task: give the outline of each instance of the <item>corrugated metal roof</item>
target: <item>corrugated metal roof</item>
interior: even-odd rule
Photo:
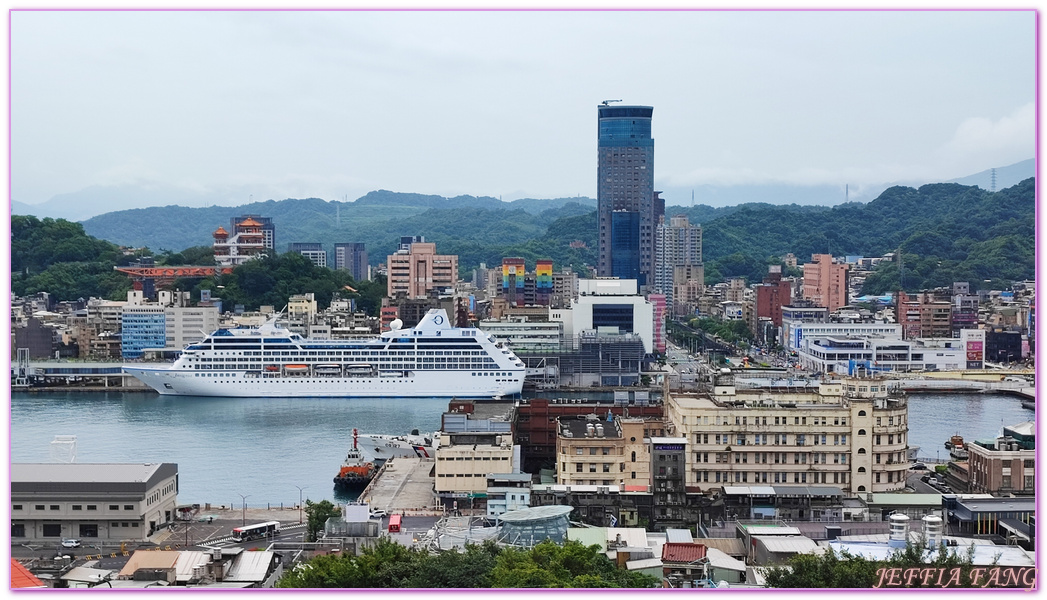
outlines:
[[[775,525],[749,524],[739,524],[745,531],[751,535],[776,536],[801,535],[802,531],[798,528],[794,527]]]
[[[746,556],[746,551],[742,539],[737,537],[733,538],[700,538],[696,541],[705,545],[710,549],[714,548],[731,556]]]
[[[131,577],[138,569],[173,569],[178,561],[179,551],[160,551],[136,550],[124,566],[119,573],[119,577]]]
[[[186,582],[194,578],[192,576],[194,567],[202,565],[207,565],[212,562],[210,553],[201,551],[180,551],[175,565],[176,577],[176,581],[182,582]]]
[[[756,536],[755,539],[769,551],[777,553],[807,553],[815,551],[818,545],[811,539],[801,536]]]
[[[642,559],[626,561],[626,568],[629,570],[637,570],[653,568],[659,568],[663,566],[662,560],[658,558],[649,558],[647,559]]]
[[[742,561],[734,558],[723,552],[714,548],[707,548],[707,558],[709,559],[710,565],[716,568],[726,569],[736,571],[745,572],[746,568],[746,564]]]
[[[662,548],[662,563],[692,563],[706,557],[706,548],[703,544],[689,543],[677,543],[667,542]]]
[[[111,570],[101,569],[97,569],[86,567],[75,567],[58,577],[63,580],[78,582],[95,583],[103,581],[108,578],[115,576]]]
[[[668,543],[693,543],[694,541],[689,529],[678,529],[666,528],[666,538]]]
[[[265,579],[275,554],[271,551],[249,551],[240,553],[233,561],[222,580],[231,582],[238,581],[261,581]]]

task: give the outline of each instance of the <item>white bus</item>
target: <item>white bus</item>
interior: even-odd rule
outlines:
[[[232,537],[237,542],[241,542],[259,538],[263,538],[280,531],[280,523],[277,521],[270,521],[232,529]]]

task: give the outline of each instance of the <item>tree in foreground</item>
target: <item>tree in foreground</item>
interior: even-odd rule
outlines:
[[[546,540],[531,550],[501,548],[489,540],[481,545],[467,545],[463,552],[450,551],[434,554],[413,548],[408,548],[382,537],[373,547],[365,548],[359,557],[351,554],[318,556],[289,570],[276,585],[283,588],[456,588],[460,589],[502,587],[655,587],[658,579],[647,575],[620,570],[594,546],[586,547],[577,542],[568,542],[562,546]]]
[[[766,575],[767,586],[775,588],[865,588],[888,587],[932,587],[924,582],[924,577],[930,570],[931,574],[927,579],[936,587],[981,587],[982,582],[977,581],[973,564],[974,549],[972,545],[964,554],[950,549],[936,553],[931,561],[926,560],[926,545],[922,543],[910,544],[903,549],[899,548],[885,561],[876,561],[853,555],[845,550],[839,553],[830,548],[823,555],[801,554],[793,556],[785,566],[771,568]],[[936,573],[944,573],[945,577],[937,578]]]

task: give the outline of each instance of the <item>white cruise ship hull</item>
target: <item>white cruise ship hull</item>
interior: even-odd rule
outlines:
[[[452,328],[443,309],[431,309],[416,326],[403,330],[397,326],[376,338],[365,340],[308,339],[279,326],[274,318],[258,328],[223,328],[186,347],[173,365],[125,365],[122,369],[163,395],[230,397],[428,397],[496,398],[521,394],[526,366],[509,350],[476,328]]]
[[[517,395],[522,392],[523,372],[503,377],[493,377],[489,373],[474,375],[467,371],[441,371],[415,372],[409,377],[262,377],[244,372],[217,372],[207,373],[166,368],[153,368],[125,365],[124,371],[134,376],[162,395],[234,397],[433,397],[486,399]]]

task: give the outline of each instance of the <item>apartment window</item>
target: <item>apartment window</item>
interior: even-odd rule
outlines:
[[[636,453],[637,452],[633,451],[631,453],[631,462],[636,462]]]
[[[881,435],[878,435],[878,434],[874,436],[874,442],[876,445],[880,445],[881,443]]]
[[[49,510],[54,511],[56,511],[60,510],[60,505],[49,505]]]
[[[610,463],[603,463],[603,472],[608,473],[606,472],[610,472]]]
[[[134,510],[134,506],[132,505],[123,505],[123,509],[126,510]]]
[[[631,478],[634,479],[636,478],[636,472],[631,472]]]
[[[597,449],[596,447],[592,447],[591,449],[590,447],[590,455],[597,455]]]
[[[595,473],[597,472],[595,463],[590,463],[589,466],[589,472],[591,473]]]
[[[79,511],[83,510],[83,505],[72,505],[72,510],[77,511]]]
[[[579,455],[583,455],[583,449],[579,447],[580,448],[576,448],[576,454]]]
[[[88,511],[93,511],[97,510],[97,505],[87,505],[87,507],[86,507]]]
[[[576,472],[580,473],[583,471],[583,467],[582,463],[577,463],[576,466]]]
[[[12,510],[22,510],[23,508],[22,504],[12,505]]]
[[[34,509],[37,510],[43,510],[45,509],[45,505],[34,505]]]

